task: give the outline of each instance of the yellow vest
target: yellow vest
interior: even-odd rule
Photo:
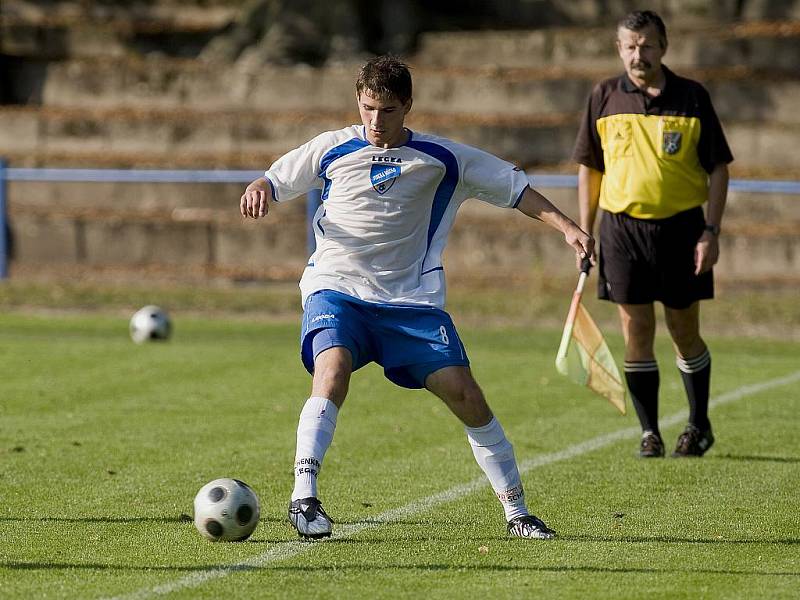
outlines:
[[[678,76],[662,65],[665,76],[665,85],[659,96],[651,97],[638,90],[625,74],[604,80],[595,86],[589,98],[576,141],[573,158],[576,162],[603,173],[599,206],[610,213],[625,213],[639,219],[662,219],[701,205],[708,199],[709,175],[717,164],[730,162],[733,158],[707,91],[699,83]]]
[[[624,212],[636,218],[651,219],[665,218],[703,204],[708,195],[708,174],[701,165],[697,152],[697,144],[700,138],[701,124],[698,117],[664,116],[637,114],[615,114],[599,118],[595,123],[602,143],[605,171],[602,181],[599,205],[603,209],[615,213]]]

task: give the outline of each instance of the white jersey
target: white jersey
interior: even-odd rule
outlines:
[[[468,198],[476,198],[501,207],[515,207],[529,183],[526,174],[512,164],[480,150],[439,137],[412,132],[404,145],[391,148],[375,147],[365,140],[364,126],[351,126],[340,130],[323,133],[277,160],[264,174],[272,186],[273,200],[282,202],[304,194],[321,187],[322,202],[312,222],[317,244],[300,282],[303,301],[314,292],[325,289],[341,292],[368,302],[444,307],[445,289],[442,255],[459,206]]]

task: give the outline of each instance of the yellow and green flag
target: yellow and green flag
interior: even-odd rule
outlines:
[[[582,292],[588,272],[588,260],[582,271],[572,301],[565,325],[556,359],[556,367],[558,372],[580,385],[585,386],[604,397],[624,415],[626,411],[626,396],[625,387],[614,359],[598,327],[588,312],[581,303]]]

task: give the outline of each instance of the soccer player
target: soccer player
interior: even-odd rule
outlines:
[[[729,163],[733,159],[707,91],[697,82],[677,76],[660,62],[667,51],[667,32],[661,17],[650,11],[630,13],[618,23],[616,45],[626,73],[599,83],[592,91],[576,143],[574,159],[579,165],[579,188],[580,224],[585,231],[592,232],[598,205],[604,211],[600,226],[598,297],[617,303],[625,342],[624,374],[643,431],[639,451],[641,457],[663,457],[665,452],[658,424],[659,371],[654,352],[655,321],[654,301],[661,301],[690,407],[689,421],[677,442],[672,457],[702,456],[714,442],[708,411],[711,357],[699,330],[699,300],[713,298],[713,265],[718,261],[720,226],[726,201]]]
[[[475,148],[407,129],[403,123],[412,106],[412,82],[408,67],[393,56],[379,56],[363,65],[356,83],[356,97],[362,124],[324,133],[278,159],[263,176],[248,185],[239,203],[242,216],[256,219],[267,215],[270,203],[289,200],[320,187],[322,203],[313,220],[317,246],[300,281],[304,310],[301,337],[302,361],[312,377],[312,389],[299,417],[295,463],[295,484],[289,507],[289,519],[302,538],[331,536],[332,522],[318,498],[317,479],[354,371],[373,361],[381,365],[387,378],[401,387],[430,389],[462,421],[475,458],[502,504],[510,536],[545,539],[555,536],[553,530],[528,511],[513,448],[470,371],[467,354],[449,314],[444,311],[445,287],[442,255],[459,206],[468,198],[476,198],[500,207],[514,208],[561,231],[578,256],[594,258],[594,240],[531,187],[525,173],[511,164]]]

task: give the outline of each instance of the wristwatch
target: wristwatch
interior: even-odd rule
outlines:
[[[704,228],[704,230],[711,233],[715,236],[719,236],[721,229],[719,225],[706,224]]]

